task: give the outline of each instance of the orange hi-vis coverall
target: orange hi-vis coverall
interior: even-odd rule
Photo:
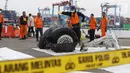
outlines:
[[[42,30],[43,26],[42,17],[36,17],[35,20],[36,33],[36,38],[38,42],[39,38],[39,33],[38,35],[39,31],[41,36],[43,35],[43,28]]]
[[[20,37],[21,39],[24,38],[25,35],[27,35],[27,23],[28,17],[25,17],[21,16],[20,19]]]
[[[4,24],[4,17],[1,13],[0,16],[0,23]]]
[[[71,25],[75,25],[78,24],[80,19],[79,18],[78,14],[76,13],[72,13],[70,19],[70,21]]]
[[[4,17],[1,13],[0,15],[0,38],[1,40],[2,28],[2,24],[4,24]]]
[[[93,17],[92,16],[89,22],[90,26],[89,34],[90,36],[90,41],[93,41],[95,37],[95,33],[96,25],[97,23],[95,18]]]
[[[97,23],[95,18],[92,18],[89,23],[90,25],[90,29],[96,29],[96,25]]]
[[[107,26],[108,22],[108,18],[107,17],[103,17],[101,20],[100,25],[101,23],[101,27],[102,37],[106,36]]]
[[[42,17],[36,17],[35,20],[35,27],[38,28],[42,28],[43,26]]]

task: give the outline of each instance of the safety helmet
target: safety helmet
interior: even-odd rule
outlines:
[[[76,7],[75,6],[71,6],[71,8],[70,8],[72,11],[76,9]]]

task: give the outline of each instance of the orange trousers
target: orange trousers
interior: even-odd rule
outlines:
[[[106,29],[104,28],[101,29],[102,35],[102,37],[106,36]]]
[[[23,37],[27,35],[27,25],[20,25],[20,38],[25,38]]]

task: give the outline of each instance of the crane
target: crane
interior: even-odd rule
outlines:
[[[7,10],[8,6],[8,0],[6,0],[5,5],[5,10]]]
[[[108,11],[110,8],[114,8],[114,25],[116,25],[117,21],[117,8],[119,8],[119,17],[118,15],[119,21],[119,25],[120,23],[120,19],[121,13],[120,14],[121,10],[121,9],[120,5],[110,5],[110,4],[106,2],[103,4],[102,2],[101,7],[101,12],[106,12],[107,16],[108,15]]]

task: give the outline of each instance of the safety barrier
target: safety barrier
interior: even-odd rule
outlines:
[[[2,27],[2,32],[1,36],[4,37],[6,37],[6,27]]]
[[[8,25],[7,34],[8,37],[10,37],[14,38],[15,37],[14,32],[15,31],[13,26],[12,25]]]
[[[20,29],[16,28],[15,30],[14,26],[10,25],[6,26],[3,26],[2,31],[2,37],[4,38],[6,37],[11,38],[9,37],[14,38],[19,37],[20,31]]]
[[[14,32],[15,37],[18,38],[20,35],[20,29],[18,28],[16,28]]]
[[[130,62],[130,50],[126,49],[122,50],[119,50],[104,52],[89,53],[85,54],[81,54],[69,55],[64,56],[48,57],[41,58],[29,59],[24,60],[8,61],[0,62],[0,73],[61,73],[73,71],[82,70],[88,70],[93,69],[106,67],[111,66],[113,66],[125,64],[129,64]]]

